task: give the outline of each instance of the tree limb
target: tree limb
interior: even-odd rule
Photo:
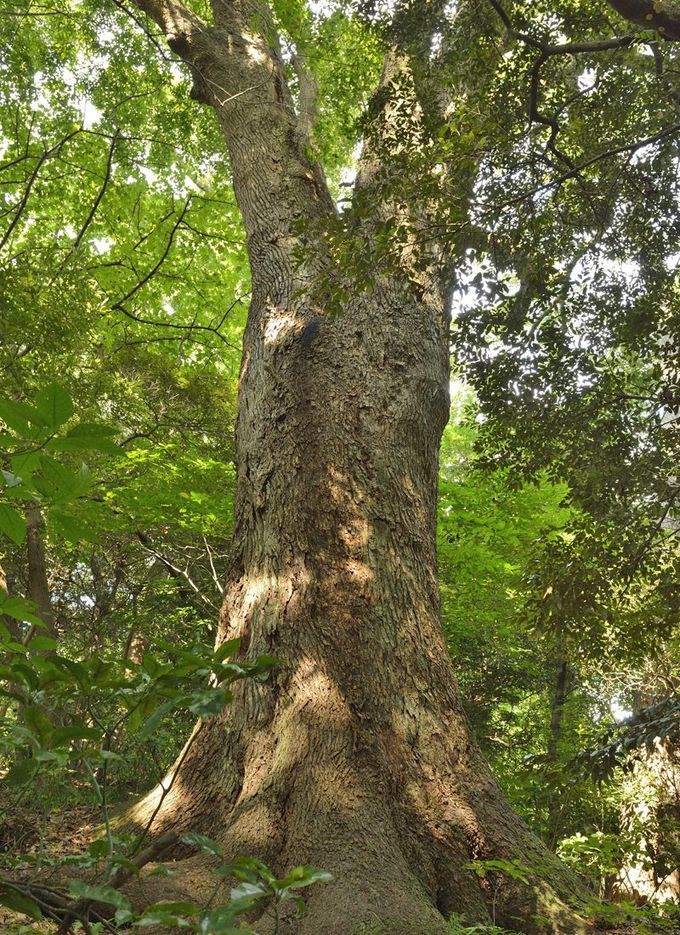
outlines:
[[[616,10],[621,16],[631,22],[649,29],[654,29],[663,37],[670,40],[680,41],[680,3],[674,0],[624,0],[608,0],[610,6]]]
[[[307,145],[312,144],[312,136],[318,110],[318,88],[315,78],[307,66],[304,54],[296,51],[292,58],[292,63],[298,82],[298,121],[301,133]]]
[[[191,98],[204,103],[212,103],[210,94],[205,84],[205,76],[200,64],[201,58],[210,50],[212,29],[202,19],[179,0],[134,0],[135,5],[154,21],[163,33],[171,50],[190,66],[193,82]]]

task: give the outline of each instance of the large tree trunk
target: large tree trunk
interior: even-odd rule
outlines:
[[[563,890],[563,873],[515,817],[474,747],[460,704],[440,622],[434,542],[438,442],[448,412],[446,344],[427,304],[409,300],[394,284],[384,283],[379,292],[354,298],[346,317],[323,321],[310,342],[290,312],[254,310],[244,350],[238,429],[238,486],[235,547],[226,591],[219,640],[239,636],[248,658],[264,652],[277,656],[282,664],[265,686],[245,683],[228,715],[201,728],[161,811],[158,828],[177,824],[219,837],[230,853],[255,854],[280,871],[302,862],[332,870],[337,882],[318,890],[297,931],[314,934],[352,932],[360,921],[399,919],[407,932],[421,933],[454,910],[485,919],[492,894],[465,864],[489,857],[518,858]],[[515,891],[505,883],[497,895],[497,921],[509,926],[518,915],[526,933],[535,914],[550,915],[549,932],[573,931],[573,921],[546,884]],[[138,809],[136,818],[144,821],[159,795],[158,789]]]
[[[242,655],[274,654],[282,662],[264,686],[245,681],[226,715],[196,727],[153,829],[190,828],[220,839],[229,854],[256,855],[278,871],[306,862],[331,870],[336,881],[311,893],[308,912],[286,930],[313,935],[354,932],[360,924],[392,920],[404,932],[444,931],[444,917],[453,910],[488,921],[493,902],[498,922],[524,931],[573,932],[581,925],[562,900],[573,888],[567,872],[527,831],[498,788],[474,745],[459,699],[439,617],[435,533],[439,441],[449,410],[448,319],[439,282],[427,273],[384,272],[369,290],[346,269],[333,272],[346,297],[341,315],[327,315],[316,284],[332,261],[309,232],[335,213],[321,171],[309,160],[264,6],[260,2],[213,3],[214,27],[207,26],[173,0],[138,0],[192,66],[197,95],[213,106],[223,128],[248,239],[254,291],[244,340],[236,440],[237,482],[233,552],[227,579],[218,642],[240,636]],[[534,870],[530,885],[478,879],[467,863],[491,857],[521,860]],[[206,886],[199,861],[186,860],[184,884],[189,891]],[[134,809],[137,822],[147,822],[162,794],[158,788]],[[380,167],[374,154],[364,162],[363,184],[368,185]],[[393,83],[394,60],[385,73]]]

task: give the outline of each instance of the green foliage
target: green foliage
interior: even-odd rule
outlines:
[[[147,907],[135,924],[140,927],[156,924],[186,928],[201,935],[231,935],[236,932],[252,931],[249,927],[237,922],[239,916],[255,911],[265,912],[271,910],[274,918],[275,932],[279,930],[281,906],[288,901],[294,901],[298,911],[304,911],[304,901],[298,892],[316,883],[331,882],[332,876],[328,873],[313,867],[301,866],[292,869],[280,880],[260,861],[250,858],[241,858],[226,864],[219,844],[202,835],[190,834],[183,836],[182,840],[191,845],[198,846],[213,856],[219,857],[222,861],[213,871],[220,877],[239,881],[230,891],[229,902],[215,909],[203,910],[190,903],[159,903]]]
[[[2,693],[19,705],[20,718],[3,717],[2,743],[5,754],[15,751],[14,764],[3,779],[7,787],[23,790],[33,786],[47,772],[52,783],[59,774],[85,770],[101,808],[106,838],[93,842],[87,854],[63,860],[64,864],[97,869],[104,860],[101,885],[71,879],[67,894],[55,890],[64,908],[78,919],[92,902],[114,908],[116,926],[179,926],[204,935],[224,935],[236,931],[238,917],[250,911],[272,907],[277,920],[281,904],[292,899],[299,909],[305,906],[298,891],[316,883],[331,880],[328,873],[311,867],[296,867],[279,880],[263,863],[245,857],[226,865],[219,845],[200,834],[185,834],[183,842],[222,858],[216,876],[240,881],[231,891],[228,903],[213,909],[189,903],[158,903],[137,914],[116,884],[140,869],[132,860],[149,832],[149,826],[131,840],[113,835],[109,812],[109,773],[122,758],[110,748],[121,728],[137,732],[140,742],[149,740],[162,719],[177,709],[185,709],[201,719],[215,717],[234,699],[229,686],[242,679],[265,679],[277,660],[263,656],[251,663],[234,661],[240,641],[226,641],[215,651],[197,644],[185,649],[166,644],[157,648],[164,654],[147,652],[140,664],[94,656],[76,661],[53,653],[43,657],[38,651],[54,648],[54,640],[46,647],[37,637],[24,646],[5,641],[0,647],[10,660],[0,670]],[[11,877],[0,881],[0,904],[32,918],[54,917],[53,903],[45,902],[47,892]],[[27,858],[4,857],[7,870],[26,863]]]
[[[232,641],[214,652],[209,647],[197,644],[185,649],[166,644],[159,646],[165,660],[148,651],[140,664],[95,656],[76,661],[52,652],[47,656],[40,655],[44,649],[55,649],[54,642],[36,636],[24,646],[5,641],[0,647],[12,655],[0,670],[3,694],[20,705],[21,720],[4,722],[8,731],[3,738],[4,747],[27,751],[4,779],[11,785],[21,785],[27,780],[32,780],[40,769],[67,768],[83,764],[98,765],[117,758],[110,748],[111,740],[124,724],[137,731],[141,741],[147,740],[166,716],[176,709],[185,709],[201,719],[217,715],[233,698],[229,686],[239,679],[265,676],[276,661],[262,656],[253,663],[229,661],[238,648],[238,641]],[[88,713],[97,726],[89,726],[85,720]]]
[[[610,779],[614,770],[620,766],[632,768],[640,751],[643,757],[645,751],[653,751],[659,743],[675,746],[680,738],[680,700],[675,695],[642,709],[632,717],[609,728],[607,732],[598,739],[598,746],[583,751],[575,758],[572,765],[577,769],[585,770],[598,780]]]
[[[65,389],[57,384],[50,384],[39,391],[31,401],[18,402],[10,399],[0,399],[0,418],[8,427],[3,437],[6,448],[3,459],[5,467],[2,471],[4,486],[0,495],[0,530],[17,545],[21,545],[26,537],[26,522],[20,510],[24,503],[35,503],[47,510],[50,524],[68,540],[92,539],[92,529],[87,529],[78,519],[82,501],[90,491],[92,484],[91,472],[85,462],[64,462],[64,455],[55,456],[49,452],[73,453],[77,459],[80,452],[102,452],[110,456],[117,456],[122,452],[112,439],[117,429],[103,423],[78,422],[69,426],[75,410],[73,401]]]

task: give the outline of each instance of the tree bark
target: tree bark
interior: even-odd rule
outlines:
[[[356,932],[360,924],[391,923],[407,933],[443,932],[450,911],[488,922],[493,901],[497,923],[526,932],[573,932],[585,929],[563,900],[579,894],[570,876],[514,815],[469,736],[440,622],[435,537],[439,442],[449,411],[449,324],[441,282],[404,248],[402,271],[377,272],[370,289],[347,269],[334,269],[330,255],[311,233],[335,213],[322,173],[306,153],[307,126],[296,117],[267,9],[260,2],[212,3],[214,25],[209,27],[172,0],[138,0],[193,69],[196,96],[211,103],[224,130],[237,198],[245,224],[254,291],[244,338],[236,437],[235,531],[217,642],[239,636],[244,658],[271,653],[282,662],[265,685],[242,682],[226,715],[196,727],[169,793],[164,796],[153,830],[198,830],[220,839],[228,854],[256,855],[278,872],[306,862],[331,870],[336,881],[311,892],[308,911],[281,930],[308,935]],[[530,884],[478,879],[468,862],[492,858],[519,859],[533,869]],[[317,284],[329,272],[344,297],[342,314],[328,315]],[[190,858],[181,884],[190,894],[208,887],[200,860]],[[134,821],[147,823],[162,795],[157,788],[134,809]],[[372,153],[362,173],[364,187],[374,183],[379,165]]]
[[[547,775],[553,778],[559,766],[559,746],[561,740],[565,705],[567,700],[569,667],[564,648],[564,641],[560,638],[557,644],[555,679],[551,704],[551,716],[547,749]],[[550,782],[548,789],[547,817],[548,837],[551,848],[555,849],[560,836],[562,813],[562,805],[559,787]]]
[[[671,40],[680,40],[680,4],[675,0],[664,0],[660,2],[656,0],[608,0],[611,6],[624,18],[646,29],[656,29],[662,37]]]
[[[619,876],[618,891],[642,904],[649,901],[677,903],[680,896],[680,751],[676,743],[657,741],[652,750],[645,750],[634,764],[624,784],[624,797],[621,810],[621,829],[636,842],[636,851],[630,855]]]
[[[43,539],[44,521],[40,508],[35,503],[30,503],[26,508],[26,519],[27,533],[26,538],[28,573],[28,593],[30,598],[36,606],[38,614],[45,625],[45,634],[53,638],[57,636],[54,621],[47,569],[44,543]]]
[[[439,618],[435,541],[438,442],[447,414],[447,356],[428,307],[386,282],[379,293],[354,298],[344,318],[324,319],[317,336],[307,345],[298,325],[267,316],[259,328],[249,327],[244,353],[237,438],[238,476],[234,549],[217,642],[238,636],[245,655],[272,654],[282,663],[264,687],[244,682],[229,713],[195,731],[190,750],[157,818],[157,831],[189,827],[219,838],[229,853],[256,855],[279,872],[304,862],[330,869],[337,881],[317,891],[296,931],[312,934],[354,932],[359,922],[394,920],[412,933],[443,930],[443,916],[455,911],[486,920],[492,895],[466,866],[472,859],[517,858],[535,870],[535,883],[519,890],[504,883],[496,899],[496,922],[525,931],[576,932],[577,922],[558,897],[571,889],[568,876],[514,815],[473,744],[459,698]],[[137,807],[134,818],[143,825],[161,795],[158,788]],[[534,914],[550,917],[549,927],[531,924]]]

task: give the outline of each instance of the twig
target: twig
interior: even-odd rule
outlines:
[[[154,860],[179,841],[179,834],[173,830],[160,835],[136,855],[130,862],[134,867],[120,865],[110,879],[109,885],[117,889],[124,885],[132,876],[147,864]]]
[[[159,784],[162,790],[158,801],[135,847],[132,852],[133,855],[139,852],[142,844],[148,835],[154,821],[160,810],[164,800],[171,790],[176,779],[190,751],[203,728],[205,722],[201,721],[191,736],[180,756],[175,769],[169,782],[167,787],[163,785],[162,780]]]
[[[189,195],[185,202],[181,212],[174,224],[164,250],[161,256],[157,262],[147,273],[132,289],[112,306],[113,308],[125,311],[122,307],[122,303],[127,301],[141,289],[155,274],[160,268],[166,260],[172,246],[177,231],[189,207],[192,195]]]

